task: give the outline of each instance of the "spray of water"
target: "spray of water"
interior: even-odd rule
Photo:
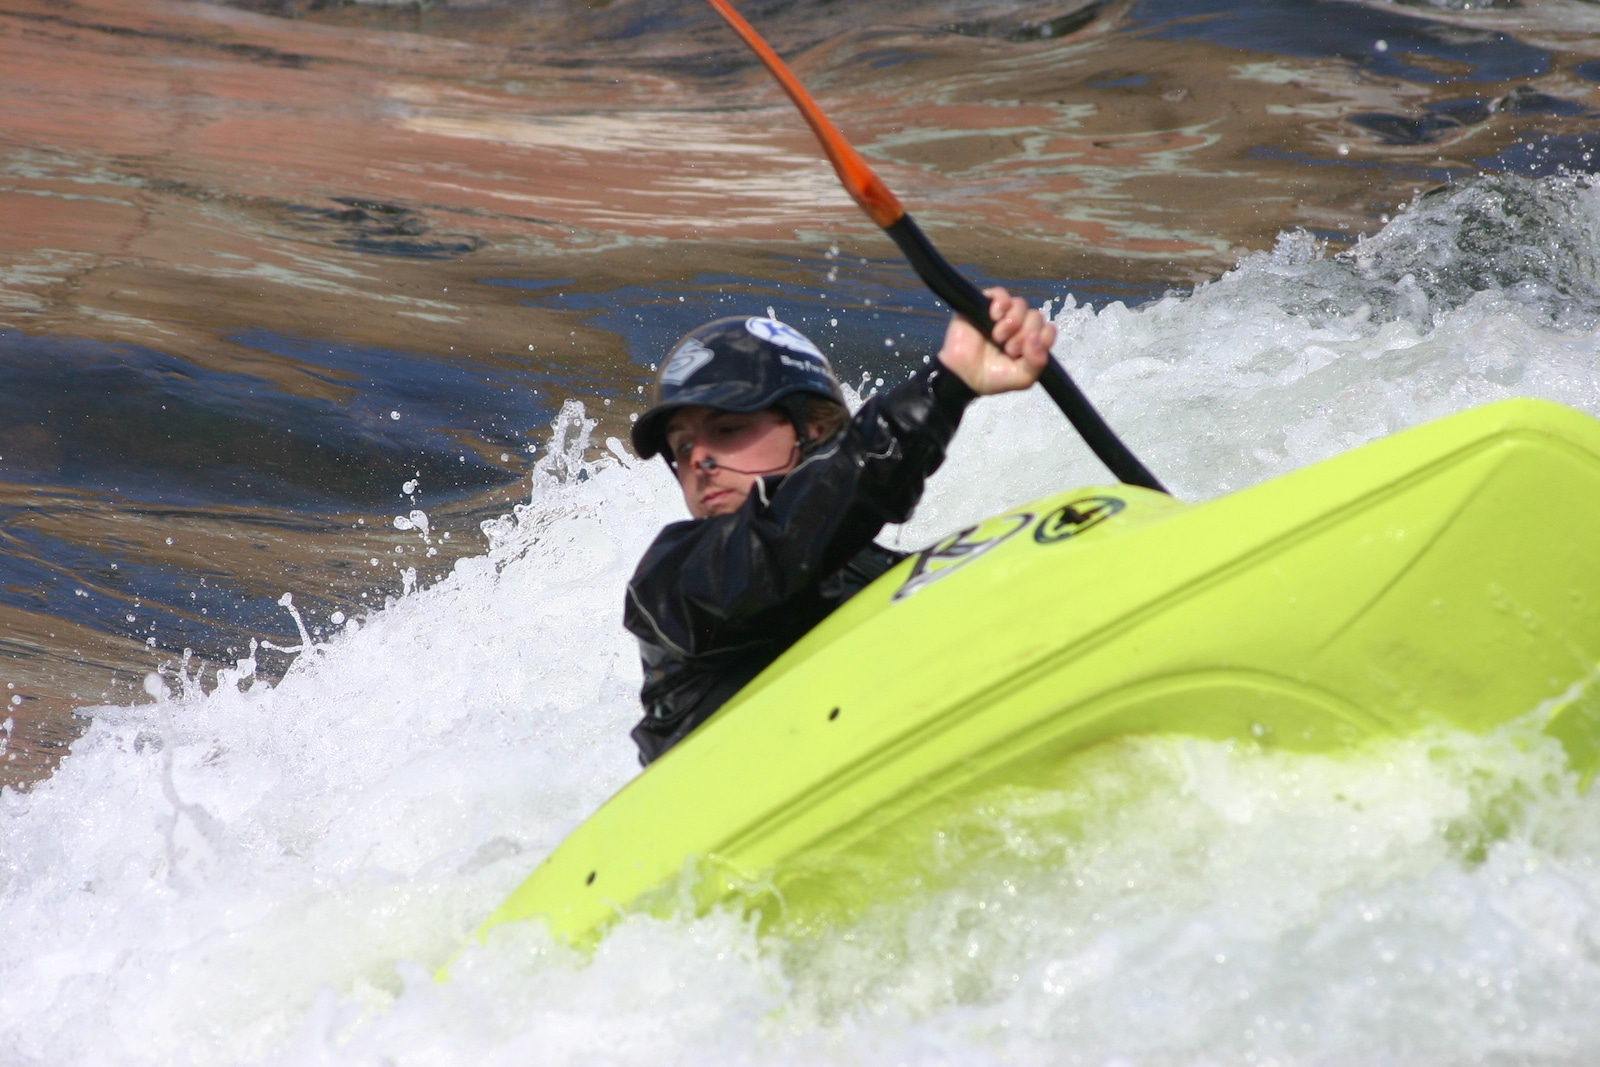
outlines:
[[[683,506],[665,469],[635,460],[570,402],[557,420],[525,503],[486,527],[488,551],[320,642],[302,632],[299,658],[275,688],[255,679],[250,658],[204,685],[181,670],[143,706],[99,708],[57,774],[28,793],[0,794],[0,1058],[6,1064],[882,1063],[1295,1064],[1581,1063],[1600,1040],[1600,806],[1577,791],[1554,748],[1529,732],[1413,737],[1338,757],[1299,756],[1176,738],[1131,739],[1095,750],[1057,779],[1002,790],[929,833],[923,875],[847,926],[796,939],[762,935],[739,913],[622,921],[590,957],[551,943],[535,924],[506,927],[455,959],[449,984],[431,979],[482,917],[574,826],[637,771],[626,731],[636,716],[636,653],[618,624],[622,588],[642,548]],[[1421,199],[1374,239],[1332,258],[1301,233],[1212,284],[1140,309],[1057,305],[1058,354],[1151,466],[1189,500],[1227,492],[1435,416],[1498,397],[1537,394],[1600,413],[1595,310],[1600,196],[1580,179],[1493,179]],[[888,535],[906,545],[1052,489],[1105,479],[1041,396],[1019,395],[977,403],[914,522]]]

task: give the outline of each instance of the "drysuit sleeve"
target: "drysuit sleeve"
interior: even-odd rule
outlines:
[[[926,478],[940,466],[965,408],[976,394],[936,362],[892,390],[869,399],[842,432],[788,474],[761,479],[738,512],[708,519],[675,523],[665,528],[643,557],[628,587],[624,622],[640,640],[647,668],[653,658],[690,658],[733,650],[746,643],[775,636],[756,623],[846,564],[872,540],[886,523],[906,521],[919,501]]]

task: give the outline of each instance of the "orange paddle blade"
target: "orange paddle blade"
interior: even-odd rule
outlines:
[[[754,52],[792,100],[815,133],[844,187],[871,219],[882,228],[890,227],[905,214],[902,205],[828,119],[789,68],[747,21],[735,11],[727,0],[707,0],[711,5]]]

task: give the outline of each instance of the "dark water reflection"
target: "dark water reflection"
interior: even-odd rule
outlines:
[[[1138,0],[1130,12],[1130,22],[1147,24],[1149,35],[1174,40],[1200,40],[1230,48],[1295,57],[1343,60],[1377,76],[1430,85],[1458,82],[1502,82],[1540,77],[1550,69],[1552,55],[1548,50],[1523,43],[1505,32],[1440,21],[1381,6],[1326,0]]]
[[[592,327],[621,337],[632,363],[649,369],[685,333],[713,317],[770,312],[805,332],[835,361],[844,381],[895,375],[940,347],[948,315],[903,262],[847,256],[834,247],[819,254],[772,262],[770,271],[756,277],[705,271],[676,282],[654,285],[584,285],[573,279],[549,280],[510,278],[483,278],[484,283],[521,291],[523,301],[530,306],[576,312]],[[960,268],[981,286],[1000,285],[1038,305],[1072,294],[1076,300],[1102,305],[1118,299],[1134,307],[1162,294],[1166,286],[1102,279],[1047,281],[994,275],[967,263]]]
[[[1541,177],[1567,172],[1593,172],[1600,157],[1600,133],[1590,133],[1552,136],[1510,146],[1493,156],[1480,161],[1486,170],[1503,171]]]
[[[12,0],[0,20],[0,478],[0,691],[11,710],[0,783],[45,774],[73,733],[73,706],[139,698],[144,674],[192,649],[204,671],[246,655],[252,637],[297,643],[284,592],[316,632],[398,594],[411,567],[424,584],[483,543],[476,524],[509,508],[561,400],[575,396],[621,437],[660,350],[712,315],[774,311],[816,337],[851,382],[892,377],[936,347],[944,315],[837,189],[806,132],[751,59],[700,0],[445,2],[400,7],[285,0],[214,4],[121,0]],[[1034,300],[1140,301],[1207,279],[1294,226],[1347,245],[1421,190],[1482,168],[1537,174],[1595,169],[1600,48],[1583,11],[1543,1],[1500,12],[1321,0],[881,0],[750,0],[740,6],[784,52],[949,255],[981,282],[1001,282]],[[430,515],[431,538],[392,525],[415,508]],[[261,652],[263,675],[282,670],[284,656]]]
[[[0,474],[12,482],[87,489],[151,504],[273,506],[309,511],[380,506],[413,470],[450,498],[512,480],[519,469],[489,458],[503,448],[523,449],[520,432],[549,417],[550,390],[584,390],[588,383],[520,367],[444,365],[421,354],[314,341],[254,329],[231,336],[230,342],[297,364],[333,387],[331,396],[290,395],[272,381],[247,374],[220,372],[141,346],[106,344],[92,340],[0,332]],[[474,448],[464,448],[463,431],[475,435]]]

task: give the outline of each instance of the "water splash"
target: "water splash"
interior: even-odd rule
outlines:
[[[523,503],[485,526],[488,550],[317,642],[301,623],[297,659],[275,688],[254,678],[255,647],[207,693],[184,667],[152,685],[152,704],[99,708],[58,773],[28,793],[0,792],[1,1060],[7,1063],[784,1063],[1581,1063],[1600,1038],[1591,1005],[1600,995],[1600,805],[1575,790],[1552,747],[1526,731],[1411,738],[1334,759],[1159,737],[1097,749],[1062,779],[1014,786],[930,835],[924,873],[853,924],[805,939],[762,938],[739,914],[622,922],[589,959],[550,943],[536,925],[511,925],[457,959],[445,986],[430,977],[501,897],[583,818],[634,774],[637,654],[618,623],[625,579],[657,528],[684,516],[676,488],[660,464],[639,463],[573,400],[563,405]],[[1222,493],[1468,404],[1522,392],[1600,412],[1584,262],[1600,256],[1590,189],[1561,180],[1536,184],[1527,203],[1492,182],[1421,200],[1380,236],[1339,258],[1294,234],[1215,283],[1143,308],[1060,306],[1058,354],[1157,472],[1192,500]],[[1105,478],[1041,396],[1021,395],[976,403],[914,522],[890,535],[912,545],[968,519],[1066,485]],[[1492,278],[1499,241],[1571,244],[1525,289]],[[1475,218],[1517,222],[1473,252]]]

